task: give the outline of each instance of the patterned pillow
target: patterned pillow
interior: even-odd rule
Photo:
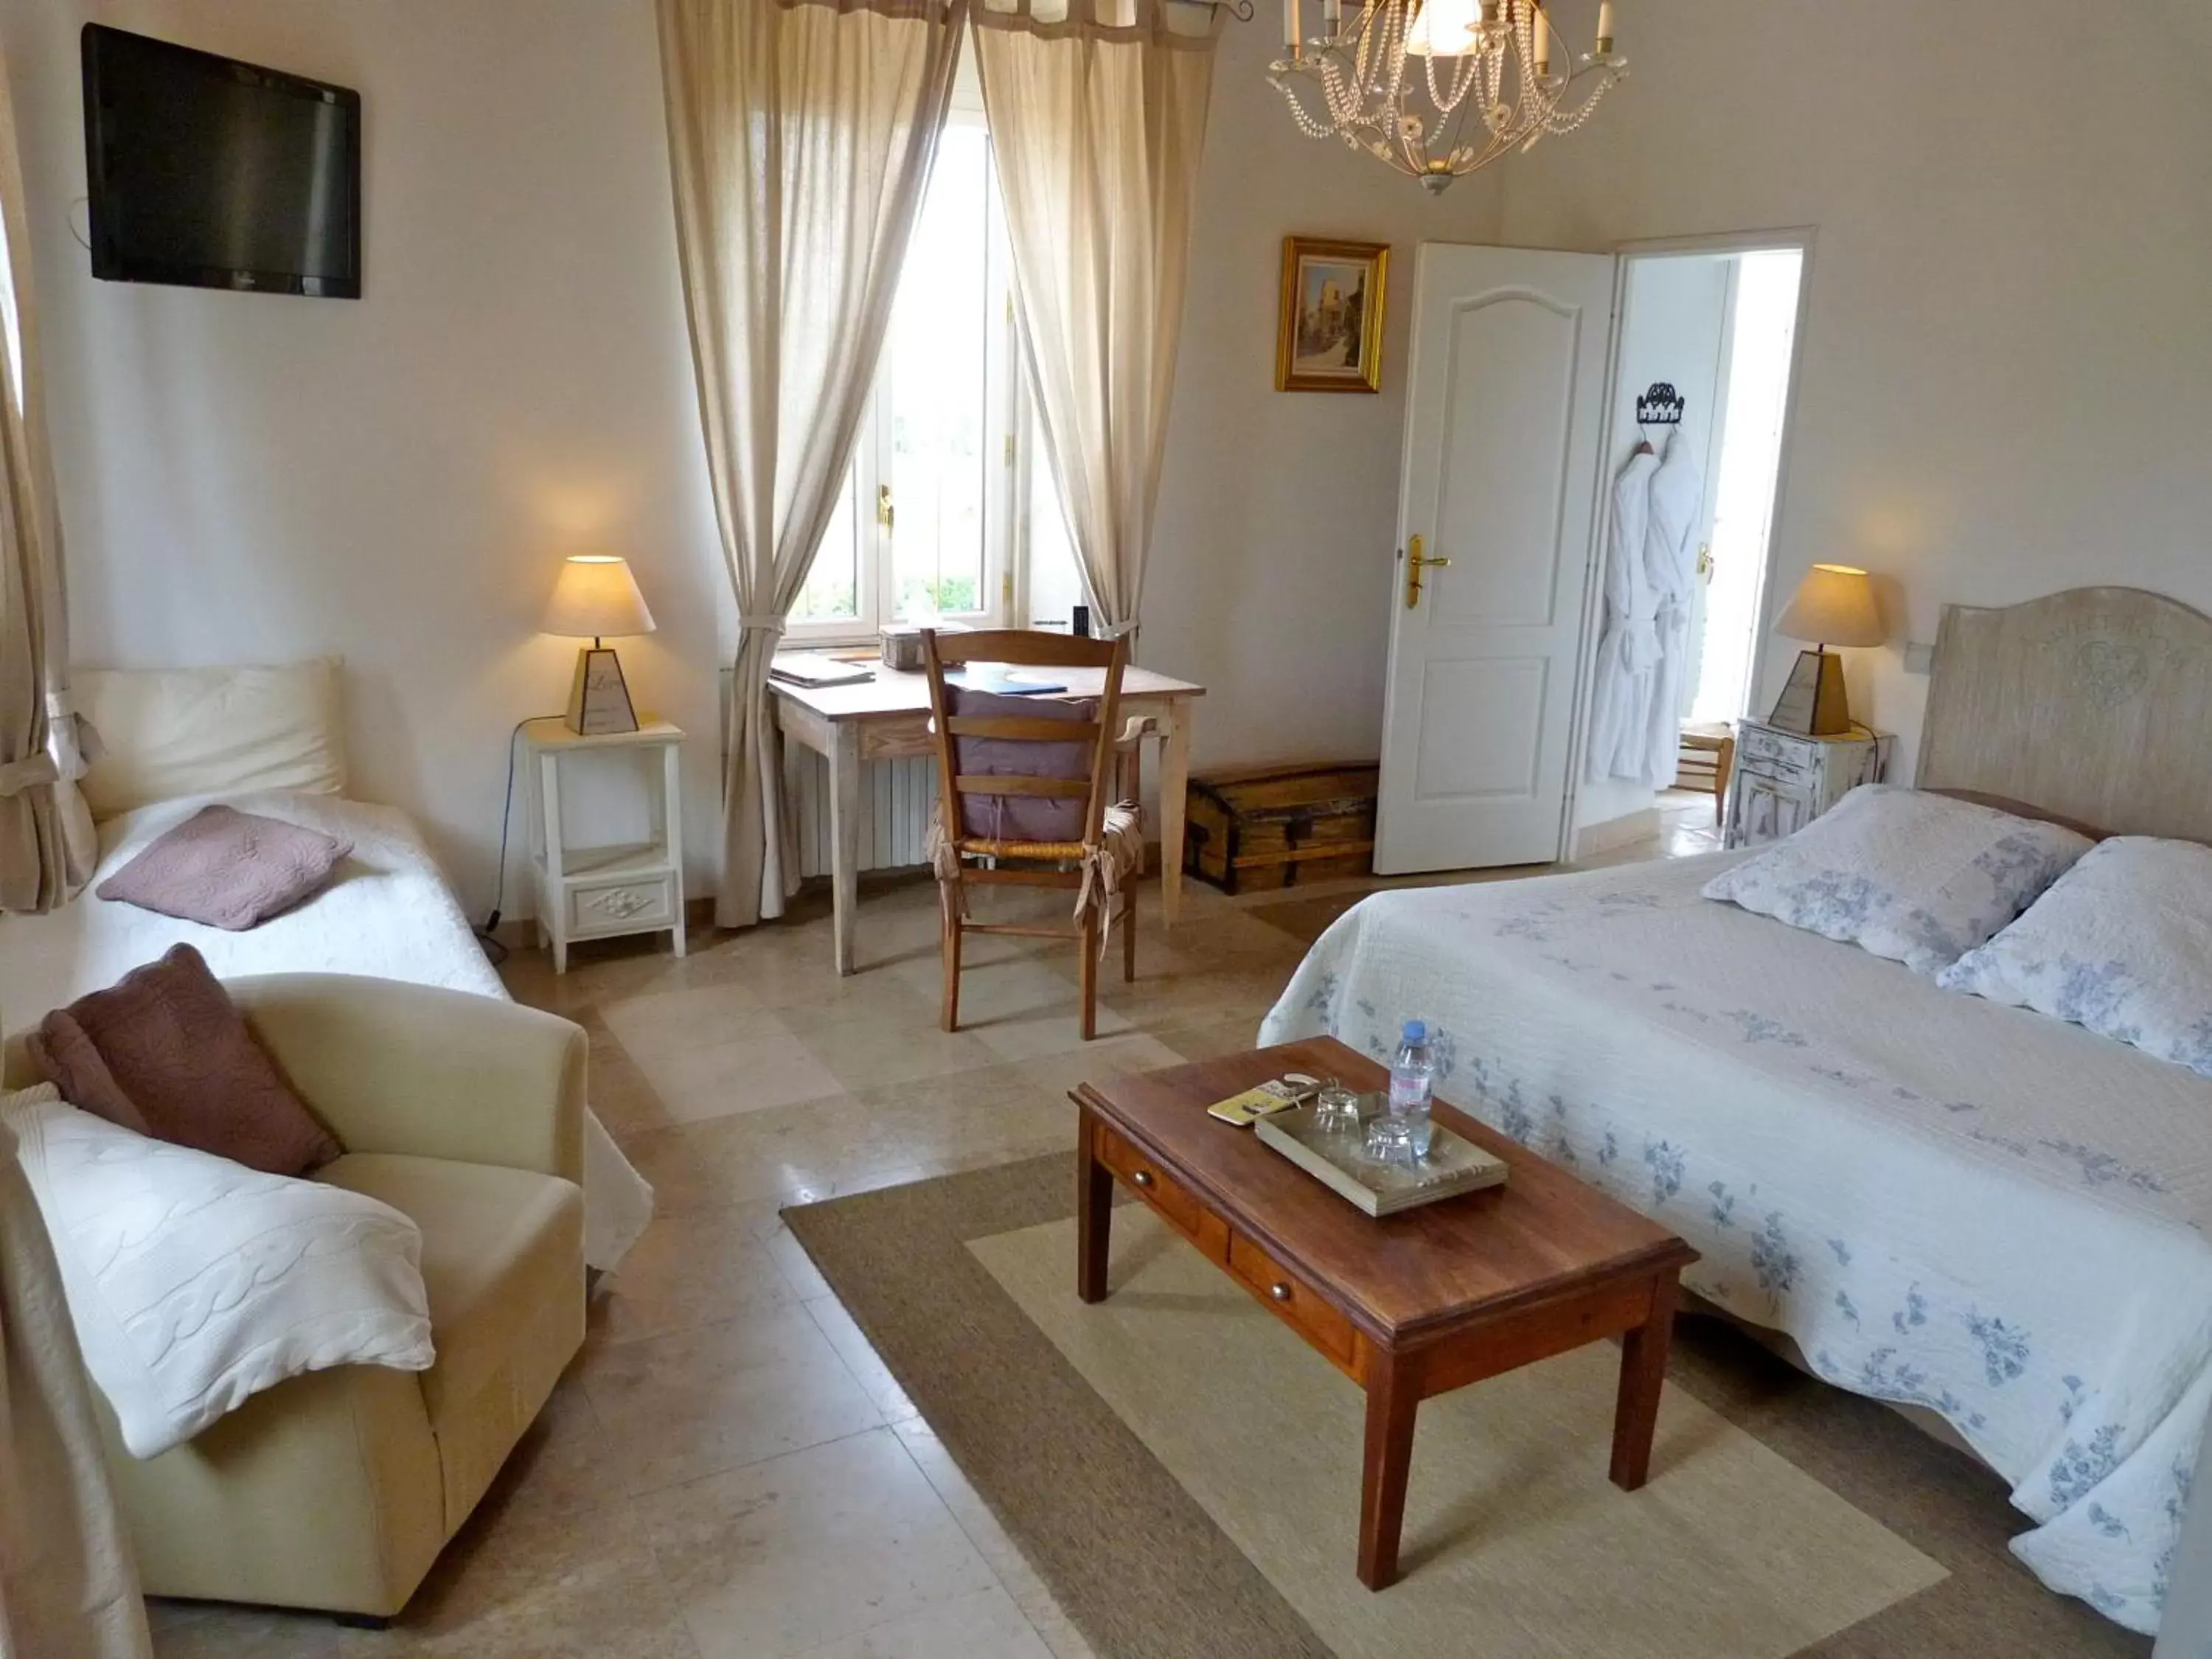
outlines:
[[[1990,807],[1894,786],[1867,785],[1851,792],[1832,811],[1768,850],[1723,872],[1704,888],[1704,895],[1905,963],[1917,972],[1934,975],[1984,943],[2011,922],[2093,846],[2091,840],[2062,826],[2026,819]]]
[[[271,817],[244,813],[220,804],[208,806],[160,836],[95,890],[98,897],[231,931],[246,931],[290,908],[322,888],[336,866],[351,852],[351,842]]]
[[[1940,986],[2054,1016],[2212,1078],[2212,849],[2195,843],[2143,837],[2107,840],[2081,859],[2016,921],[1938,975]]]

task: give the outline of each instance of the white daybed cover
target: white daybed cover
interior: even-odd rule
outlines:
[[[1822,1376],[1853,1392],[1936,1410],[2013,1486],[2013,1503],[2039,1523],[2011,1546],[2051,1588],[2082,1597],[2130,1629],[2156,1629],[2212,1387],[2212,1081],[2059,1020],[1942,990],[1899,964],[1698,895],[1738,853],[1544,878],[1377,894],[1346,914],[1316,943],[1264,1024],[1263,1044],[1325,1033],[1384,1057],[1404,1017],[1425,1018],[1439,1054],[1438,1092],[1677,1231],[1703,1254],[1684,1283],[1739,1317],[1790,1334]]]
[[[79,900],[49,914],[0,919],[0,1012],[12,1030],[24,1027],[185,941],[196,946],[218,978],[291,971],[347,973],[428,984],[507,1000],[506,991],[411,820],[397,809],[323,794],[270,791],[169,800],[123,813],[100,823],[100,857],[92,884]],[[233,933],[96,898],[94,889],[161,834],[217,799],[231,806],[352,840],[354,851],[326,888],[305,904],[246,932]],[[643,1232],[653,1214],[653,1190],[623,1155],[594,1114],[586,1112],[584,1140],[585,1255],[591,1267],[611,1270]]]

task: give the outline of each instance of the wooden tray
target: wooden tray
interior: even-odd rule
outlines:
[[[1260,1140],[1371,1216],[1382,1217],[1504,1182],[1509,1167],[1501,1160],[1434,1121],[1430,1155],[1415,1167],[1372,1163],[1340,1133],[1323,1134],[1316,1129],[1314,1109],[1310,1103],[1256,1121],[1253,1132]]]

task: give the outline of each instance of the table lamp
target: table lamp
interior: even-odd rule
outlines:
[[[1814,565],[1774,625],[1780,635],[1813,643],[1815,648],[1801,653],[1767,724],[1802,735],[1828,737],[1848,735],[1852,730],[1841,659],[1827,646],[1869,647],[1883,643],[1886,635],[1868,573],[1854,567],[1823,563]]]
[[[591,645],[580,649],[564,720],[571,731],[587,736],[636,732],[640,726],[616,651],[603,645],[603,637],[639,635],[653,631],[655,625],[626,560],[611,555],[580,555],[564,560],[547,613],[543,631],[557,635],[591,639]]]

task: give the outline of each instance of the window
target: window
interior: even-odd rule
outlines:
[[[1083,587],[1024,378],[1010,296],[1010,255],[987,131],[979,116],[956,111],[948,120],[901,278],[880,364],[835,514],[790,618],[789,636],[812,643],[870,639],[884,622],[950,618],[984,626],[1066,621]]]

